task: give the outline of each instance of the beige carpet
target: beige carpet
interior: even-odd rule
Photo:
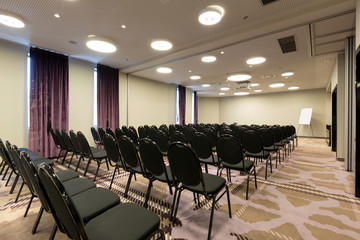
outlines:
[[[231,206],[233,217],[229,219],[227,211],[226,195],[218,202],[214,216],[212,239],[251,239],[255,240],[274,239],[360,239],[360,199],[354,198],[354,173],[343,171],[343,162],[337,161],[335,155],[326,144],[325,139],[316,139],[300,138],[298,147],[269,175],[267,181],[264,180],[264,163],[259,162],[257,167],[258,173],[258,188],[256,190],[252,179],[249,188],[249,200],[245,200],[245,176],[241,176],[238,172],[232,171],[232,184],[229,182],[231,193]],[[209,221],[211,204],[202,197],[200,209],[194,205],[192,194],[186,191],[182,194],[177,218],[174,226],[169,220],[170,205],[173,199],[164,183],[155,182],[151,195],[148,209],[158,214],[161,219],[161,227],[167,235],[167,239],[206,239]],[[12,195],[8,194],[10,187],[4,187],[6,181],[0,181],[0,233],[1,239],[48,239],[54,221],[49,213],[44,215],[37,232],[34,236],[30,232],[40,205],[38,201],[34,202],[27,218],[21,217],[24,213],[29,197],[28,191],[24,191],[19,202],[15,205],[14,201],[20,182]],[[116,176],[112,190],[120,196],[122,202],[131,201],[139,204],[143,203],[148,181],[137,175],[137,181],[132,181],[128,199],[123,198],[123,194],[128,174],[122,172]],[[108,187],[112,172],[103,166],[96,182],[98,186]],[[95,162],[90,166],[88,177],[92,178],[95,171]],[[58,233],[55,239],[68,239],[64,234]],[[81,174],[85,166],[85,162],[81,162]],[[56,165],[55,169],[65,169],[65,167]],[[213,167],[210,172],[216,172]],[[78,161],[74,161],[72,168]]]

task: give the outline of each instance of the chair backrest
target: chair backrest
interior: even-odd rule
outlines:
[[[100,137],[98,131],[93,127],[91,127],[91,132],[93,139],[96,145],[97,144],[100,142]]]
[[[67,194],[62,184],[59,179],[55,175],[53,170],[50,166],[46,165],[39,166],[39,175],[41,186],[46,194],[47,201],[53,215],[55,219],[58,219],[65,232],[70,239],[80,239],[82,238],[87,239],[84,229],[83,231],[79,231],[78,226],[83,226],[82,220],[77,212],[76,208],[73,206],[71,198]],[[85,236],[81,236],[80,232],[84,233]]]
[[[143,138],[147,138],[148,136],[146,131],[144,127],[143,126],[139,126],[138,129],[139,138],[142,139]]]
[[[159,130],[163,131],[166,135],[169,135],[169,127],[168,129],[167,125],[163,124],[159,126]]]
[[[135,128],[136,127],[130,126],[129,125],[129,130],[132,130],[133,133],[136,137],[137,140],[139,137],[137,132]]]
[[[125,134],[120,128],[116,128],[115,131],[116,138],[117,140],[121,138],[121,136],[125,135]]]
[[[279,128],[275,126],[274,126],[270,128],[270,131],[272,131],[274,136],[274,140],[276,144],[277,143],[281,142],[282,138],[282,136],[281,132]]]
[[[177,131],[177,129],[174,124],[170,124],[169,127],[169,135],[171,136],[173,132]]]
[[[240,163],[244,161],[243,149],[238,139],[231,135],[223,135],[218,138],[216,146],[218,156],[219,160],[225,162],[229,164],[236,164]]]
[[[59,129],[56,129],[55,132],[56,135],[58,140],[59,140],[59,142],[61,149],[67,149],[67,147],[65,143],[65,140],[63,138],[61,133]]]
[[[78,153],[82,152],[81,151],[81,150],[78,139],[76,133],[72,130],[70,130],[70,138],[75,151]]]
[[[8,151],[5,146],[5,145],[1,139],[0,140],[0,151],[2,159],[3,159],[10,168],[12,171],[16,171],[15,165],[14,164]]]
[[[135,145],[131,139],[128,136],[122,135],[119,140],[118,138],[119,147],[121,154],[125,163],[132,168],[142,167],[140,164],[139,158],[137,152]]]
[[[72,144],[71,140],[68,134],[65,130],[61,130],[63,131],[61,133],[66,146],[68,151],[73,151],[74,149],[73,145]]]
[[[86,138],[82,132],[80,130],[77,134],[77,136],[79,143],[81,151],[81,153],[83,156],[84,157],[92,157],[92,155],[89,144]]]
[[[138,143],[138,138],[136,132],[134,132],[132,128],[128,128],[125,132],[125,135],[129,137],[133,142],[136,146]]]
[[[174,131],[170,137],[170,139],[171,143],[179,141],[184,143],[188,143],[187,139],[183,133],[179,131]]]
[[[168,137],[163,131],[159,130],[155,130],[152,140],[157,144],[160,149],[162,153],[166,153],[168,150],[169,145],[168,138]]]
[[[212,147],[215,147],[216,146],[217,138],[216,130],[212,128],[205,128],[204,130],[204,134],[206,134],[209,139],[210,142]]]
[[[273,132],[269,129],[263,128],[261,128],[257,130],[257,133],[262,137],[263,141],[264,147],[269,147],[274,146],[275,140]]]
[[[144,138],[140,140],[139,145],[139,151],[141,159],[142,162],[146,170],[152,174],[152,175],[159,176],[165,173],[168,181],[168,177],[165,168],[164,160],[161,152],[158,146],[155,142],[150,139],[146,138]]]
[[[212,156],[212,149],[211,144],[208,138],[204,133],[196,132],[193,136],[190,142],[190,144],[193,149],[196,153],[199,158],[203,159],[207,159]]]
[[[153,141],[155,139],[154,134],[155,136],[155,132],[158,130],[152,127],[150,127],[146,130],[147,132],[148,138],[152,139]]]
[[[62,147],[60,145],[60,143],[56,135],[56,134],[52,128],[50,128],[50,133],[55,144],[57,148],[58,148]]]
[[[116,139],[116,136],[113,130],[109,127],[106,128],[106,133],[110,135],[115,139]]]
[[[128,130],[127,126],[123,125],[121,128],[123,132],[126,132]]]
[[[195,186],[202,182],[204,187],[201,165],[200,167],[200,162],[194,151],[188,146],[184,143],[180,142],[173,142],[169,147],[168,154],[168,158],[170,166],[172,173],[177,180],[184,184],[188,186]]]
[[[264,146],[262,138],[259,134],[252,130],[248,130],[250,131],[245,132],[242,137],[242,145],[247,152],[252,153],[259,153],[263,151],[264,150]]]
[[[188,126],[184,128],[184,134],[187,140],[187,142],[191,142],[190,141],[195,133],[196,133],[196,129],[191,126]]]
[[[100,139],[100,141],[102,141],[104,136],[106,135],[104,134],[106,134],[104,129],[100,126],[99,128],[98,126],[98,131]]]
[[[104,137],[103,141],[105,150],[106,150],[107,155],[110,160],[116,163],[118,162],[122,162],[122,159],[120,154],[118,145],[116,141],[111,135],[107,134]]]

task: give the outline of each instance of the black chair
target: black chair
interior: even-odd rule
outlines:
[[[252,130],[246,131],[243,135],[242,139],[243,147],[245,150],[245,156],[249,158],[252,157],[256,159],[257,160],[258,159],[265,160],[266,165],[265,168],[265,179],[267,179],[267,173],[268,163],[270,160],[270,171],[272,174],[272,167],[271,156],[270,152],[265,150],[264,147],[263,139],[262,138],[259,134]]]
[[[71,157],[69,161],[69,166],[72,161],[74,154],[75,156],[76,151],[75,151],[71,140],[68,134],[65,130],[61,130],[63,131],[61,132],[62,138],[65,144],[67,149],[67,153],[72,153]],[[65,160],[65,158],[64,158],[61,164],[63,164]]]
[[[168,137],[163,131],[159,130],[154,130],[153,141],[157,144],[163,155],[167,155],[168,148],[169,146]]]
[[[171,136],[173,132],[177,131],[177,129],[174,124],[170,124],[169,127],[169,135]]]
[[[254,162],[250,160],[247,160],[244,158],[243,149],[239,141],[234,136],[228,135],[222,135],[217,141],[217,148],[218,156],[220,163],[221,173],[223,168],[237,170],[241,172],[247,173],[247,180],[246,199],[248,199],[249,178],[252,173],[254,174],[255,186],[257,188],[256,174],[256,170]],[[231,176],[227,170],[227,178],[231,183]]]
[[[54,143],[56,147],[57,148],[59,149],[59,153],[57,159],[58,160],[60,158],[62,150],[64,150],[61,147],[59,140],[60,139],[58,139],[56,134],[52,128],[50,128],[50,133],[54,142]]]
[[[217,136],[216,130],[211,128],[204,128],[203,134],[207,135],[207,136],[210,142],[212,149],[212,151],[216,152],[216,148]]]
[[[149,183],[147,193],[145,199],[145,207],[147,206],[147,202],[149,198],[152,186],[152,182],[156,180],[167,183],[169,187],[170,194],[172,194],[172,186],[176,186],[177,182],[173,178],[171,172],[170,167],[165,165],[162,153],[158,146],[155,142],[148,138],[140,139],[139,146],[139,151],[140,155],[144,168],[147,172],[151,174],[149,178]]]
[[[128,127],[124,125],[121,127],[121,128],[124,133],[128,130]]]
[[[136,131],[134,131],[134,128],[129,127],[125,132],[124,130],[125,135],[129,137],[137,147],[138,144],[138,137]]]
[[[91,132],[94,142],[95,143],[97,147],[103,144],[103,143],[97,130],[93,127],[91,127]]]
[[[274,127],[269,128],[272,132],[274,136],[275,146],[277,146],[281,151],[282,149],[283,155],[283,162],[285,158],[286,146],[285,142],[282,139],[282,134],[280,128],[276,126],[272,126]],[[279,161],[280,163],[280,158]]]
[[[265,151],[269,151],[271,153],[275,153],[276,159],[276,167],[277,169],[278,159],[280,164],[280,147],[275,145],[275,138],[273,132],[268,128],[259,128],[257,131],[258,134],[262,137]]]
[[[139,126],[138,129],[139,138],[142,139],[143,138],[147,138],[148,136],[146,131],[144,127],[143,126]]]
[[[116,138],[116,136],[113,130],[109,127],[106,128],[106,133],[113,137],[115,140]]]
[[[117,142],[113,137],[108,134],[107,133],[104,137],[103,141],[104,143],[104,147],[106,151],[108,157],[110,161],[110,165],[113,166],[114,167],[114,171],[112,177],[109,187],[110,190],[115,176],[116,171],[120,168],[124,169],[125,171],[127,170],[126,165],[123,160],[120,154],[119,149]],[[115,164],[113,165],[112,165],[112,161]]]
[[[65,153],[63,157],[62,163],[63,163],[67,155],[68,151],[65,141],[63,138],[61,133],[59,129],[57,129],[56,128],[55,133],[60,145],[61,150],[60,154],[62,152],[66,152]],[[60,157],[62,155],[59,155],[59,156]],[[58,157],[57,162],[59,159]]]
[[[207,200],[212,200],[212,204],[208,235],[209,240],[211,237],[212,223],[215,204],[226,192],[227,196],[230,219],[231,217],[231,209],[229,191],[224,178],[214,175],[202,173],[200,162],[194,151],[187,145],[181,142],[175,142],[170,145],[168,152],[168,158],[173,178],[176,178],[180,184],[176,188],[175,197],[177,194],[176,206],[175,203],[175,199],[174,197],[171,214],[175,220],[177,212],[181,194],[182,191],[186,189],[194,193],[204,195]],[[221,192],[225,187],[225,191]]]
[[[159,130],[163,131],[168,137],[169,134],[169,128],[166,126],[168,125],[162,124],[159,126]]]
[[[182,132],[178,131],[174,131],[171,135],[170,137],[170,141],[171,143],[179,141],[180,142],[186,143],[187,145],[188,141],[186,137]]]
[[[98,172],[103,159],[107,166],[108,171],[109,169],[106,151],[101,149],[101,150],[94,151],[94,149],[90,147],[88,142],[86,138],[83,133],[79,131],[77,134],[77,137],[80,145],[81,151],[81,156],[78,162],[76,169],[77,170],[79,166],[81,159],[83,159],[88,158],[88,162],[86,168],[84,172],[84,177],[86,174],[89,166],[92,160],[96,161],[98,166],[97,167],[94,179],[95,182]]]
[[[106,239],[110,240],[115,239],[145,239],[160,234],[160,238],[164,240],[164,233],[159,229],[160,219],[157,215],[132,203],[127,203],[119,204],[98,215],[87,222],[84,221],[79,213],[78,208],[74,203],[73,199],[68,195],[61,184],[52,173],[52,169],[46,166],[42,166],[39,170],[39,176],[44,190],[53,216],[61,230],[71,239]]]
[[[70,137],[70,138],[73,148],[73,150],[76,156],[79,155],[81,155],[81,148],[78,140],[77,137],[76,133],[72,130],[69,131]],[[70,167],[72,161],[69,161],[68,168]]]
[[[122,136],[126,134],[119,128],[116,128],[115,131],[116,139],[120,139],[121,137]]]
[[[13,174],[17,175],[16,176],[10,190],[9,194],[12,194],[14,190],[18,180],[20,177],[20,175],[16,166],[8,151],[8,150],[2,140],[0,138],[0,154],[2,159],[6,162],[7,168],[3,176],[2,180],[4,180],[9,170],[10,170],[9,176],[5,185],[6,186],[8,185]],[[16,199],[16,203],[18,198],[18,197],[22,189],[22,185],[19,190],[18,195]]]
[[[104,129],[100,126],[99,128],[98,126],[98,131],[101,142],[102,142],[103,138],[104,137],[106,133]]]
[[[205,164],[205,170],[207,174],[208,172],[208,164],[218,167],[219,162],[217,156],[218,155],[214,155],[212,149],[211,144],[208,138],[204,133],[196,132],[193,136],[190,142],[190,144],[193,149],[197,154],[201,163]],[[218,172],[217,170],[217,174],[218,176]]]

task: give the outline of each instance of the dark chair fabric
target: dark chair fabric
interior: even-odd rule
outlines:
[[[262,137],[265,151],[269,151],[271,153],[275,153],[276,159],[276,169],[277,167],[278,159],[280,159],[280,147],[275,145],[275,140],[273,132],[268,128],[259,128],[257,131],[258,134]]]
[[[169,146],[168,137],[163,131],[159,130],[154,130],[153,141],[157,144],[160,149],[162,154],[165,155],[167,155],[168,148]]]
[[[217,151],[221,169],[231,169],[247,173],[247,180],[246,199],[248,199],[249,178],[252,173],[254,174],[255,186],[257,188],[256,174],[256,170],[255,165],[253,161],[247,160],[244,157],[243,149],[239,141],[234,136],[228,135],[222,135],[217,141]],[[228,180],[231,181],[231,175],[227,171]]]
[[[139,126],[138,129],[139,138],[142,139],[143,138],[147,138],[148,136],[146,131],[144,127],[143,126]]]
[[[173,178],[176,178],[180,184],[176,188],[175,196],[177,195],[176,206],[174,197],[171,214],[173,219],[175,219],[180,199],[181,193],[185,189],[197,194],[201,194],[205,196],[206,199],[212,201],[212,206],[208,234],[208,239],[211,239],[212,222],[215,203],[226,193],[227,195],[229,212],[229,216],[231,219],[231,212],[229,192],[224,178],[214,175],[202,173],[200,162],[195,152],[187,145],[181,142],[175,142],[170,145],[168,152],[168,158]],[[226,190],[221,193],[224,188]]]
[[[96,145],[97,146],[99,146],[103,144],[99,134],[97,130],[93,127],[91,127],[91,132],[94,142]]]
[[[116,136],[113,130],[109,127],[107,127],[106,130],[106,134],[108,134],[114,138],[115,140],[116,138]]]
[[[182,132],[178,131],[174,131],[170,137],[170,141],[171,143],[179,141],[187,144],[188,142],[187,138],[186,137]]]
[[[117,140],[121,138],[121,136],[125,135],[125,134],[120,128],[116,128],[115,131],[116,138]]]
[[[105,132],[106,133],[104,129],[100,126],[99,128],[98,126],[98,131],[101,142],[102,141],[104,136],[105,136]]]
[[[204,133],[196,132],[193,136],[190,142],[191,147],[193,148],[199,158],[200,162],[204,164],[206,173],[208,173],[208,164],[212,165],[217,167],[219,162],[217,157],[218,156],[213,154],[212,147],[208,137]]]
[[[68,151],[65,141],[63,138],[63,137],[59,129],[56,129],[55,132],[57,138],[59,142],[60,146],[62,152],[65,152],[63,158],[62,162],[63,162],[67,155]],[[57,159],[58,161],[59,159],[59,158]],[[58,156],[60,157],[60,155]]]
[[[54,143],[56,147],[57,148],[59,149],[59,153],[57,159],[58,160],[60,158],[62,150],[63,150],[60,145],[59,139],[58,139],[56,134],[54,130],[51,127],[50,129],[50,133],[54,142]]]
[[[75,151],[71,140],[68,134],[65,130],[62,130],[61,134],[67,149],[67,153],[72,153],[71,157],[69,161],[69,165],[71,164],[74,154],[75,156]],[[64,163],[65,159],[65,157],[61,163],[62,164]]]

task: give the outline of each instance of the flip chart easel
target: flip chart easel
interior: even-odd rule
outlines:
[[[310,137],[310,130],[311,128],[312,136],[314,136],[313,129],[312,130],[311,120],[312,112],[313,108],[302,108],[301,111],[299,121],[299,126],[297,130],[298,132],[299,130],[301,125],[307,125],[308,127],[308,137]]]

